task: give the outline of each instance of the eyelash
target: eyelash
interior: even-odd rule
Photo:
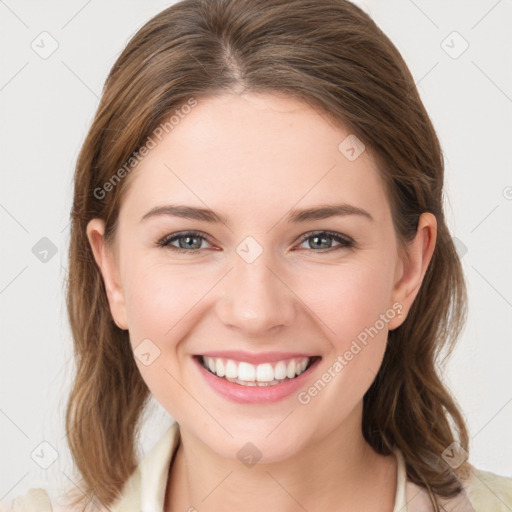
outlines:
[[[340,243],[340,245],[324,249],[314,250],[316,249],[309,249],[314,252],[318,252],[322,253],[326,252],[330,252],[337,249],[355,247],[354,241],[350,238],[337,232],[327,231],[313,231],[302,235],[299,245],[310,238],[321,235],[325,235],[326,238],[331,238]],[[179,253],[195,254],[205,249],[185,249],[170,245],[170,242],[187,237],[196,237],[205,240],[209,243],[207,238],[202,233],[195,231],[188,231],[184,232],[167,235],[158,241],[156,245],[162,248],[167,248]]]

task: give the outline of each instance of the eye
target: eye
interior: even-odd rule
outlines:
[[[194,253],[206,248],[201,246],[203,242],[207,242],[206,238],[201,233],[194,231],[185,232],[168,235],[158,241],[157,244],[160,247],[165,247],[178,252]],[[178,242],[178,246],[172,244],[177,241]]]
[[[203,246],[203,242],[209,243],[204,235],[196,231],[187,231],[184,232],[167,235],[158,241],[157,245],[163,248],[167,248],[177,252],[186,253],[196,253],[207,248]],[[308,241],[310,249],[314,249],[314,252],[322,252],[350,247],[354,247],[355,243],[352,239],[339,233],[327,231],[308,232],[301,237],[300,245]],[[338,245],[333,245],[334,240]]]
[[[346,236],[339,233],[327,231],[320,231],[316,232],[310,232],[302,236],[300,243],[308,242],[311,249],[320,249],[313,252],[320,252],[331,249],[340,249],[346,247],[354,247],[355,245],[353,240]],[[332,246],[332,240],[336,241],[338,245]]]

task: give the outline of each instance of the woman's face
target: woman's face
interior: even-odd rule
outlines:
[[[113,316],[119,326],[128,329],[138,368],[153,395],[188,434],[225,458],[241,458],[248,451],[262,462],[283,460],[331,435],[360,428],[362,398],[378,371],[385,350],[387,334],[404,320],[425,271],[421,261],[410,269],[400,259],[388,201],[374,161],[349,132],[335,127],[317,112],[299,101],[279,95],[223,95],[200,100],[150,152],[127,179],[132,180],[122,203],[113,252],[104,252],[101,264]],[[93,221],[87,230],[93,245],[102,228]],[[304,360],[310,367],[300,374]]]

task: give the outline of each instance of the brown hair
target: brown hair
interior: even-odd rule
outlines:
[[[69,444],[85,492],[75,503],[94,497],[107,506],[113,503],[137,465],[135,445],[150,392],[136,367],[127,332],[117,327],[110,313],[103,282],[86,236],[86,224],[93,218],[105,219],[107,241],[113,240],[121,200],[130,180],[125,163],[133,160],[157,126],[189,101],[225,92],[280,92],[303,101],[345,127],[362,140],[377,162],[387,189],[397,236],[402,245],[414,237],[420,213],[428,211],[436,215],[438,229],[437,244],[418,295],[403,325],[389,333],[387,349],[379,373],[364,398],[363,434],[375,451],[388,455],[396,445],[404,454],[408,478],[427,489],[434,503],[435,495],[450,497],[462,489],[456,473],[442,460],[441,453],[455,440],[468,451],[468,438],[462,415],[438,376],[437,364],[441,352],[450,352],[466,317],[466,292],[461,265],[444,218],[442,200],[444,164],[439,141],[407,67],[398,50],[363,10],[344,0],[184,0],[157,14],[136,33],[115,63],[105,83],[100,105],[77,160],[71,228],[67,305],[74,343],[76,375],[67,407],[66,422]]]

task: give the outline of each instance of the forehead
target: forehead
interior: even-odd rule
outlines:
[[[227,94],[198,99],[197,105],[190,109],[156,145],[130,175],[131,183],[123,202],[138,210],[172,201],[215,209],[221,211],[229,207],[237,208],[237,212],[249,214],[254,207],[289,209],[295,204],[304,207],[320,203],[345,201],[364,208],[386,207],[383,184],[373,159],[366,149],[355,159],[347,158],[346,147],[354,144],[353,134],[343,127],[335,126],[323,115],[303,102],[283,95],[252,94]],[[361,145],[354,149],[359,152]]]

